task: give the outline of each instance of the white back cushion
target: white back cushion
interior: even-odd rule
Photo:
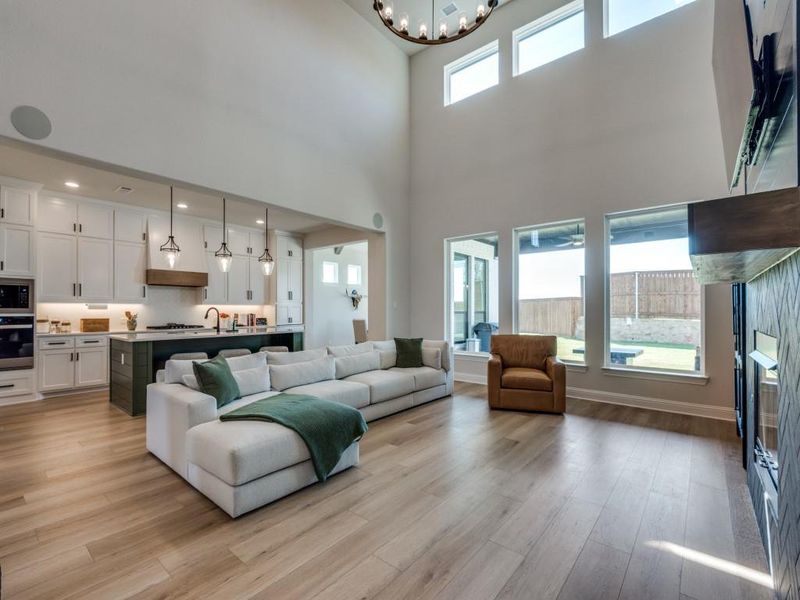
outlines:
[[[331,356],[324,356],[318,359],[300,363],[281,365],[269,364],[272,388],[281,391],[294,387],[335,379],[335,359]]]
[[[442,370],[442,354],[440,348],[434,348],[422,347],[422,359],[423,365],[439,370]]]
[[[264,392],[269,392],[271,389],[271,384],[269,367],[265,365],[252,369],[247,369],[233,372],[233,376],[236,381],[240,391],[240,397],[243,397]]]
[[[262,353],[255,353],[252,354],[236,357],[227,358],[226,360],[232,372],[248,370],[267,366],[266,356]]]
[[[335,357],[340,357],[363,354],[371,352],[374,350],[372,342],[364,342],[366,343],[338,346],[328,346],[327,350],[329,354]]]
[[[396,366],[397,358],[396,346],[394,340],[383,341],[373,342],[373,348],[380,353],[381,361],[381,369],[388,369]]]
[[[182,383],[188,385],[183,378],[187,375],[194,376],[193,365],[194,362],[202,363],[207,361],[206,360],[169,360],[166,362],[164,379],[164,383]],[[266,357],[261,353],[257,353],[238,357],[227,358],[226,360],[232,372],[247,370],[266,366]]]
[[[286,365],[312,361],[328,356],[326,348],[317,349],[295,352],[268,352],[260,353],[266,355],[267,364],[272,365]]]
[[[370,351],[370,352],[338,357],[335,358],[335,371],[336,379],[342,379],[348,376],[369,371],[378,370],[381,368],[380,353],[376,351]]]

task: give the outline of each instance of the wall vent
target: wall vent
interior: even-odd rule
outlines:
[[[449,16],[453,14],[458,11],[458,8],[456,4],[451,2],[451,3],[443,7],[442,10],[445,16]]]
[[[115,192],[123,194],[129,194],[134,191],[134,188],[126,186],[118,186],[120,187],[116,188]]]

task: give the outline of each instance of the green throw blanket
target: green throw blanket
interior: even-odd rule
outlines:
[[[278,394],[279,395],[261,399],[241,408],[220,416],[221,421],[251,420],[275,422],[295,431],[306,443],[319,481],[324,482],[338,463],[343,453],[348,447],[361,438],[368,429],[365,419],[357,409],[341,404],[306,395]]]

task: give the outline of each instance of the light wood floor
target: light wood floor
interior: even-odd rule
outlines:
[[[103,393],[0,409],[0,560],[4,598],[73,598],[344,599],[592,599],[597,598],[726,600],[771,598],[769,590],[739,575],[755,579],[766,570],[731,424],[599,404],[570,401],[568,417],[487,411],[481,386],[457,385],[456,396],[373,423],[362,445],[361,466],[234,521],[144,450],[144,420],[130,418],[109,406]]]

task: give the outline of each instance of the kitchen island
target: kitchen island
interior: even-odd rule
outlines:
[[[192,330],[121,334],[110,335],[110,402],[132,416],[140,416],[146,413],[146,389],[148,384],[155,382],[156,372],[164,367],[167,360],[176,353],[204,352],[212,359],[220,350],[245,348],[255,353],[264,346],[286,346],[291,351],[303,350],[303,326],[279,326],[242,328],[236,331]]]

